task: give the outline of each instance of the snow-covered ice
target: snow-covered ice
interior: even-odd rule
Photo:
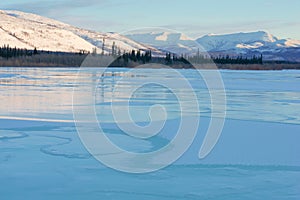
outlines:
[[[300,160],[298,155],[300,150],[300,109],[300,75],[298,71],[221,71],[227,95],[227,116],[222,134],[216,146],[206,158],[199,160],[198,153],[210,121],[210,98],[204,82],[193,70],[179,70],[190,82],[198,96],[201,119],[196,138],[190,148],[180,159],[170,166],[156,172],[144,174],[131,174],[119,172],[106,167],[91,156],[80,141],[73,121],[72,102],[73,88],[86,84],[86,79],[93,79],[97,85],[95,104],[99,121],[108,137],[120,147],[133,152],[149,152],[165,146],[174,136],[178,127],[180,114],[176,96],[166,88],[150,84],[138,90],[131,98],[130,104],[133,114],[133,119],[140,125],[146,125],[149,120],[148,108],[158,103],[166,107],[168,119],[162,132],[153,138],[140,140],[132,137],[120,130],[111,115],[109,99],[113,96],[117,102],[118,109],[124,109],[125,104],[124,99],[129,88],[147,78],[174,79],[166,69],[140,69],[132,72],[128,69],[113,68],[108,70],[103,78],[99,69],[87,68],[75,82],[78,69],[28,68],[0,68],[0,189],[1,199],[138,199],[300,199]],[[122,84],[124,93],[113,93],[114,86],[126,76]],[[178,85],[178,90],[187,97],[184,101],[189,101],[190,94]],[[84,98],[89,91],[82,90],[82,103],[73,106],[84,106]],[[195,115],[194,111],[186,107],[191,116]]]

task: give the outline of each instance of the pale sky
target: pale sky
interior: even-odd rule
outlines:
[[[219,34],[237,32],[242,32],[262,30],[267,31],[280,38],[291,38],[300,40],[300,0],[250,0],[246,1],[238,0],[209,0],[205,1],[199,0],[25,0],[0,1],[0,9],[6,9],[30,12],[51,18],[84,28],[105,32],[125,32],[134,29],[139,29],[145,27],[160,27],[172,29],[183,33],[194,38],[199,37],[205,34],[214,33]]]

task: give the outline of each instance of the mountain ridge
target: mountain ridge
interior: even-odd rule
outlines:
[[[265,31],[255,31],[251,32],[244,32],[225,34],[208,34],[196,39],[188,39],[182,40],[182,33],[170,33],[166,34],[166,32],[144,33],[130,34],[126,36],[132,39],[152,46],[161,50],[166,49],[164,50],[179,54],[195,54],[199,49],[203,52],[207,52],[214,55],[223,54],[251,56],[259,54],[264,54],[264,58],[267,60],[277,60],[300,61],[300,56],[294,56],[300,52],[300,40],[286,39],[281,39]],[[163,37],[163,41],[156,38]],[[175,39],[177,34],[177,39]],[[178,35],[181,35],[179,38]]]
[[[68,24],[38,15],[19,11],[7,10],[0,10],[0,39],[0,46],[7,45],[14,47],[31,49],[36,48],[40,50],[72,52],[78,52],[82,50],[92,52],[95,48],[98,53],[103,52],[107,54],[110,53],[113,45],[121,51],[142,50],[151,50],[154,55],[163,55],[163,52],[171,52],[179,55],[184,54],[194,54],[198,51],[207,52],[214,55],[223,54],[253,56],[251,55],[263,54],[265,60],[283,60],[300,62],[300,40],[286,39],[279,38],[265,31],[244,32],[225,34],[208,34],[198,38],[193,39],[181,33],[170,31],[152,31],[140,33],[129,33],[125,35],[111,32],[105,33],[79,28]]]
[[[104,49],[104,53],[109,53],[113,44],[122,51],[130,51],[133,49],[150,49],[157,53],[157,50],[151,47],[129,39],[124,36],[117,33],[104,33],[78,28],[68,24],[44,17],[35,14],[9,10],[10,11],[0,10],[0,34],[1,38],[5,38],[0,43],[1,46],[5,45],[16,46],[19,48],[36,48],[40,50],[76,52],[83,50],[91,52],[95,48],[98,53],[102,52],[103,40],[105,41]]]

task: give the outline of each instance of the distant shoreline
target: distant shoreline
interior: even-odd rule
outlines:
[[[199,64],[190,63],[188,60],[182,58],[174,61],[169,61],[164,58],[157,57],[153,57],[145,62],[146,61],[140,60],[135,60],[125,59],[121,56],[109,56],[97,55],[91,56],[89,54],[63,54],[59,53],[57,54],[51,53],[53,54],[40,54],[29,56],[22,56],[18,57],[6,58],[0,57],[0,67],[11,67],[50,68],[79,68],[83,62],[85,66],[96,67],[100,67],[99,60],[100,62],[103,58],[103,62],[108,64],[111,68],[115,67],[124,68],[150,68],[157,69],[162,68],[185,69],[210,69],[214,70],[218,69],[237,70],[300,70],[300,63],[281,62],[271,61],[266,61],[261,63],[245,64],[229,64],[231,63],[224,64],[211,62]],[[86,63],[86,59],[88,59],[89,64]],[[87,58],[89,56],[91,57]]]
[[[111,68],[137,68],[158,69],[165,69],[169,68],[176,69],[189,69],[218,70],[216,69],[223,70],[238,70],[265,71],[270,71],[291,70],[300,70],[300,63],[298,64],[263,64],[259,65],[257,64],[253,65],[233,64],[226,64],[208,65],[203,65],[199,67],[191,67],[189,68],[177,66],[173,67],[167,66],[169,67],[162,67],[161,65],[157,67],[149,67],[151,66],[145,67],[138,67],[140,66],[133,67],[111,66],[108,67]],[[11,65],[3,65],[0,61],[0,68],[80,68],[81,66],[58,65],[48,65],[36,63],[31,65],[17,65],[19,66]],[[89,68],[104,68],[102,67],[98,67],[92,66]],[[217,68],[214,67],[217,66]]]

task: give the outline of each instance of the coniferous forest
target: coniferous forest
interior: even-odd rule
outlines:
[[[294,63],[281,63],[263,62],[263,55],[254,55],[250,57],[239,55],[210,55],[212,56],[203,55],[198,51],[196,55],[178,55],[168,52],[163,55],[159,55],[153,56],[151,50],[132,50],[128,52],[124,51],[122,54],[120,49],[114,43],[110,52],[106,54],[102,50],[101,54],[97,54],[96,49],[92,49],[92,53],[83,50],[77,53],[44,51],[38,50],[36,48],[28,50],[15,47],[11,47],[7,45],[0,47],[0,66],[17,66],[48,67],[79,67],[88,55],[94,56],[98,55],[105,56],[112,56],[115,58],[113,63],[111,63],[109,67],[136,67],[140,65],[150,63],[164,65],[174,68],[210,68],[209,65],[216,64],[218,68],[227,69],[299,69],[299,65]]]

